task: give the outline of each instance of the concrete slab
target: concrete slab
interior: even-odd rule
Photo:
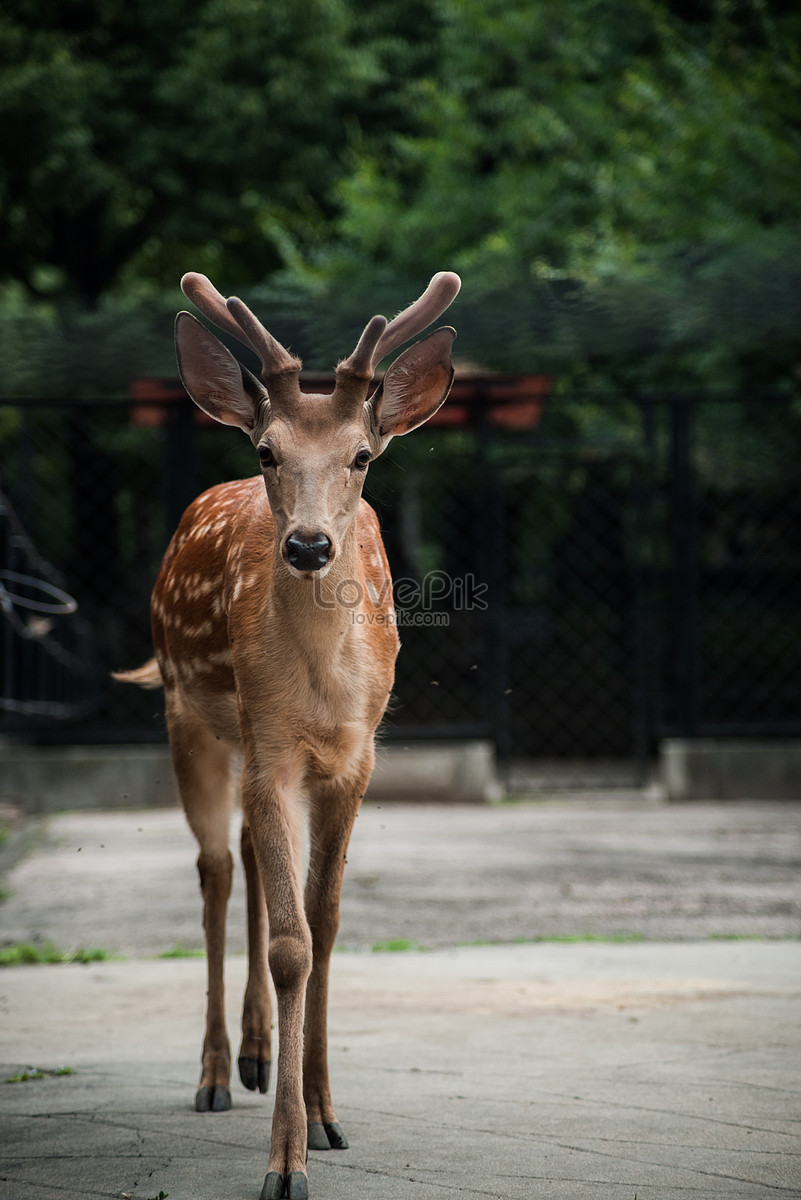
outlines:
[[[551,1200],[705,1200],[721,1197],[801,1197],[801,886],[801,812],[791,805],[622,806],[598,796],[596,803],[510,806],[368,804],[357,821],[346,878],[341,950],[333,961],[329,1049],[338,1115],[352,1143],[348,1152],[312,1153],[309,1168],[312,1200],[399,1200],[420,1193],[435,1200],[464,1195]],[[1,941],[51,939],[63,949],[96,943],[135,957],[96,964],[6,968],[0,974],[0,1195],[9,1200],[115,1197],[143,1200],[257,1200],[266,1167],[271,1101],[234,1085],[234,1110],[223,1115],[193,1113],[206,992],[204,960],[148,958],[201,937],[193,842],[176,810],[133,812],[62,813],[29,827],[25,854],[5,876]],[[246,969],[244,957],[232,952],[227,965],[229,1030],[235,1042]],[[433,950],[371,954],[370,945],[400,938]],[[241,943],[242,899],[237,885],[229,924],[233,951]],[[642,941],[531,942],[535,936],[581,938],[640,935]],[[45,1071],[43,1078],[4,1083],[29,1066]],[[463,945],[467,942],[509,942],[522,935],[526,944]],[[785,940],[753,940],[767,929]]]
[[[779,801],[801,801],[801,741],[790,739],[689,739],[668,739],[660,746],[660,774],[666,797],[669,801],[750,800]]]
[[[600,797],[575,804],[517,806],[364,804],[356,822],[345,875],[339,945],[355,951],[398,939],[430,949],[468,943],[590,936],[666,940],[717,937],[801,937],[801,806],[785,805],[610,806]],[[61,950],[99,946],[115,954],[155,955],[175,947],[200,948],[203,944],[195,843],[179,810],[60,813],[38,823],[37,851],[20,861],[3,882],[10,895],[0,910],[0,943],[52,939]],[[244,880],[237,860],[229,923],[229,950],[245,952]]]
[[[11,803],[29,814],[47,813],[88,809],[130,809],[142,807],[174,806],[178,802],[169,749],[166,745],[80,746],[29,746],[2,740],[0,744],[0,802]]]
[[[492,1197],[614,1200],[801,1195],[799,1139],[801,948],[798,944],[675,944],[488,947],[403,955],[338,955],[334,964],[330,1032],[332,1070],[339,1117],[352,1142],[349,1151],[310,1155],[311,1196],[331,1200],[395,1200],[418,1192],[437,1200],[459,1193]],[[60,1200],[64,1195],[211,1200],[257,1198],[263,1177],[272,1101],[236,1088],[231,1113],[198,1115],[192,1111],[204,998],[204,962],[180,960],[10,969],[2,977],[4,1015],[0,1046],[3,1080],[23,1066],[70,1066],[75,1074],[0,1086],[0,1195],[18,1200]],[[244,959],[228,962],[230,1028],[235,1031],[244,979]]]
[[[0,738],[0,803],[12,804],[31,814],[92,809],[128,809],[176,805],[177,793],[169,749],[166,745],[66,746],[31,746]],[[486,803],[501,799],[502,789],[496,769],[494,744],[475,739],[468,741],[400,743],[380,744],[368,793],[371,801],[424,801],[464,803]]]

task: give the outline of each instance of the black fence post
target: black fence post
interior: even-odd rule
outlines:
[[[474,409],[474,420],[479,480],[479,509],[481,558],[489,587],[488,600],[490,607],[488,614],[486,655],[490,682],[487,696],[489,724],[501,770],[507,770],[512,751],[509,693],[509,628],[505,497],[493,463],[491,451],[493,434],[489,421],[489,396],[483,391],[477,398]]]
[[[697,568],[697,529],[696,496],[693,457],[693,399],[685,396],[672,396],[671,401],[671,463],[670,486],[671,536],[673,553],[672,592],[674,668],[673,675],[674,722],[677,735],[690,738],[696,734],[698,723],[698,699],[696,617],[698,573]]]
[[[633,508],[634,536],[630,559],[634,601],[634,700],[633,745],[638,774],[643,783],[647,779],[652,737],[655,728],[658,691],[659,633],[655,610],[654,581],[654,548],[656,452],[656,425],[653,399],[649,396],[637,398],[642,422],[642,455],[634,464]]]
[[[166,412],[164,453],[165,473],[165,501],[167,537],[171,538],[185,510],[198,494],[196,449],[195,407],[188,397],[184,396],[170,405]]]
[[[95,620],[101,612],[114,611],[114,599],[121,582],[119,539],[119,522],[116,501],[117,480],[103,444],[103,404],[75,407],[68,415],[69,468],[72,511],[72,552],[75,575],[83,584],[76,592],[84,610]]]

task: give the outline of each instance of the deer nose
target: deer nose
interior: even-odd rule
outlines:
[[[288,535],[286,542],[287,557],[290,564],[300,571],[318,571],[328,564],[332,546],[331,540],[321,532],[316,532],[306,536],[299,530]]]

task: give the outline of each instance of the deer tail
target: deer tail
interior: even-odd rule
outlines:
[[[163,686],[163,682],[158,663],[154,656],[139,668],[128,671],[112,672],[112,678],[120,682],[135,684],[148,689],[153,689]]]

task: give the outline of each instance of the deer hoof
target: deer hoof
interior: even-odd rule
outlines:
[[[227,1087],[219,1086],[204,1086],[197,1091],[195,1099],[195,1111],[200,1112],[221,1112],[230,1110],[232,1106],[232,1100],[230,1091]]]
[[[238,1061],[239,1076],[242,1083],[247,1089],[253,1091],[257,1090],[263,1094],[267,1092],[269,1084],[271,1065],[271,1060],[262,1061],[248,1056],[239,1056]]]
[[[290,1172],[285,1178],[280,1172],[268,1172],[265,1178],[260,1200],[303,1200],[308,1200],[308,1180],[306,1174],[300,1171]]]
[[[330,1149],[330,1144],[323,1123],[319,1122],[308,1122],[307,1146],[309,1150],[326,1150]]]
[[[285,1184],[283,1175],[278,1172],[268,1172],[265,1178],[260,1197],[260,1200],[280,1200],[284,1195],[284,1190]]]
[[[331,1122],[324,1125],[325,1131],[328,1137],[329,1142],[331,1149],[347,1149],[349,1145],[347,1138],[338,1122]]]
[[[286,1186],[285,1195],[288,1200],[308,1200],[308,1180],[307,1176],[304,1172],[296,1171],[289,1174],[286,1181]]]
[[[348,1149],[348,1141],[338,1122],[308,1122],[308,1148],[312,1150]]]

